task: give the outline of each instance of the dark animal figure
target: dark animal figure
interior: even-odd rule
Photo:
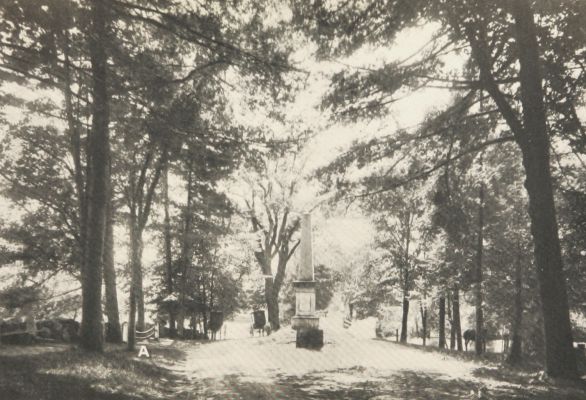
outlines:
[[[210,312],[210,318],[208,326],[211,332],[211,340],[216,340],[217,332],[222,330],[221,329],[223,324],[223,312],[219,311],[214,311]],[[220,339],[221,337],[221,332],[220,334]]]
[[[465,342],[465,351],[468,351],[468,344],[471,342],[476,342],[476,333],[475,329],[468,329],[463,333],[463,337]],[[483,329],[483,332],[481,340],[482,340],[482,351],[486,353],[486,339],[487,333],[486,329]]]

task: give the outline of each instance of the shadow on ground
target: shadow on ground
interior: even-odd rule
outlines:
[[[181,350],[149,344],[151,358],[136,359],[137,353],[128,353],[123,346],[110,346],[104,354],[88,354],[71,347],[63,346],[59,348],[46,346],[33,354],[23,345],[21,355],[13,348],[0,348],[0,399],[21,400],[33,399],[38,400],[98,399],[119,400],[141,399],[152,400],[175,398],[173,388],[180,384],[180,378],[167,369],[165,365],[184,358],[184,354]]]
[[[482,399],[525,399],[548,400],[555,399],[580,400],[586,398],[586,391],[576,387],[544,386],[521,386],[493,380],[488,381],[473,377],[455,379],[443,374],[433,374],[410,370],[395,371],[390,375],[378,375],[363,368],[328,371],[297,376],[277,374],[275,379],[261,380],[241,375],[228,375],[220,379],[209,379],[201,382],[206,389],[192,390],[185,390],[182,397],[196,399],[241,399],[246,400],[291,399],[295,400],[308,399],[329,399],[376,400],[407,399],[417,400],[424,399],[444,399],[448,400],[463,399],[477,399],[480,390]],[[485,375],[487,371],[482,371],[478,375]]]

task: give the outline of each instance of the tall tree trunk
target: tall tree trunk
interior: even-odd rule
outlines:
[[[139,236],[137,242],[138,249],[136,253],[137,255],[137,261],[132,265],[135,265],[136,273],[136,293],[137,313],[137,317],[136,328],[140,331],[145,331],[145,315],[144,294],[143,285],[142,262],[143,247],[142,236],[142,231],[139,231]]]
[[[265,299],[267,306],[268,319],[272,330],[280,330],[279,312],[278,293],[278,288],[274,285],[274,281],[272,277],[265,277]]]
[[[445,296],[442,294],[439,299],[439,336],[438,347],[442,349],[446,348],[445,325],[446,303]]]
[[[104,269],[105,295],[106,300],[105,305],[109,328],[107,332],[106,340],[115,343],[122,343],[122,335],[119,317],[116,283],[116,275],[114,261],[113,216],[113,210],[111,192],[108,201],[108,205],[105,246],[104,247]]]
[[[408,317],[409,311],[409,294],[406,290],[403,295],[402,316],[401,332],[400,337],[400,342],[405,343],[407,342]]]
[[[163,188],[164,210],[164,235],[165,257],[166,279],[166,288],[169,295],[173,293],[173,272],[171,240],[171,228],[169,210],[168,178],[168,161],[165,164],[163,175]],[[175,312],[170,308],[169,313],[170,322],[169,323],[170,329],[175,329]]]
[[[404,260],[403,283],[403,301],[402,314],[401,337],[400,341],[403,343],[407,342],[408,317],[409,309],[409,300],[410,278],[409,274],[410,260],[409,252],[411,231],[411,214],[408,210],[406,214],[405,229],[405,247]]]
[[[550,169],[550,143],[547,130],[539,51],[533,13],[529,0],[514,0],[512,9],[515,20],[517,45],[519,53],[521,100],[523,108],[523,121],[524,129],[516,135],[523,154],[523,163],[526,173],[525,186],[528,192],[531,227],[535,251],[535,259],[540,289],[545,339],[545,366],[547,374],[553,377],[572,378],[578,377],[577,365],[573,345],[566,285],[563,268]]]
[[[129,296],[128,332],[128,350],[133,351],[135,348],[136,320],[138,292],[138,277],[137,275],[140,268],[139,262],[139,244],[137,243],[139,236],[137,229],[136,216],[134,211],[131,211],[130,220],[130,257],[129,261],[131,278]]]
[[[81,135],[78,121],[74,115],[73,104],[73,95],[71,87],[72,83],[70,57],[70,37],[66,32],[65,37],[64,55],[65,59],[64,78],[64,85],[63,90],[66,116],[69,136],[70,136],[70,151],[73,161],[75,186],[77,198],[79,220],[78,224],[79,234],[79,270],[82,272],[86,257],[85,257],[87,233],[87,216],[86,185],[84,181],[83,167],[82,164]]]
[[[82,318],[80,338],[81,347],[87,350],[102,352],[103,348],[101,294],[102,288],[102,256],[105,230],[108,181],[109,149],[109,102],[107,90],[107,57],[104,46],[107,42],[106,25],[106,5],[101,1],[94,0],[91,4],[91,23],[89,39],[89,45],[93,83],[92,122],[92,130],[89,145],[89,152],[91,163],[91,176],[88,177],[89,181],[90,199],[88,216],[87,257],[82,273]]]
[[[423,346],[426,346],[427,334],[427,308],[422,302],[420,305],[420,310],[422,322],[422,338]]]
[[[209,340],[208,331],[208,314],[206,309],[207,307],[208,298],[205,285],[206,281],[205,277],[202,272],[201,277],[201,286],[202,302],[204,306],[203,313],[202,311],[203,323],[203,333],[205,338]]]
[[[180,290],[178,317],[177,315],[178,333],[179,337],[183,337],[184,327],[184,322],[186,310],[185,305],[188,287],[188,275],[190,272],[191,250],[191,206],[193,193],[192,192],[192,184],[193,182],[191,160],[188,163],[188,177],[186,185],[187,195],[187,201],[184,216],[184,229],[182,243],[181,263],[182,271]]]
[[[521,363],[522,359],[522,331],[521,333],[522,325],[523,310],[522,287],[522,254],[520,244],[517,247],[517,254],[515,266],[515,283],[514,306],[514,317],[512,322],[511,343],[510,351],[507,360],[510,364],[517,365]]]
[[[453,316],[453,303],[452,296],[453,298],[451,291],[448,291],[447,306],[448,319],[450,323],[450,350],[454,350],[456,347],[456,333],[454,321]]]
[[[291,257],[299,246],[300,240],[290,250],[289,243],[290,235],[292,235],[292,230],[281,237],[282,242],[278,254],[277,272],[276,273],[274,279],[271,279],[272,287],[272,294],[267,301],[267,305],[270,304],[269,321],[273,332],[278,331],[280,327],[279,295],[284,281],[287,265]],[[282,225],[286,225],[286,220],[284,217]]]
[[[461,325],[460,311],[459,296],[459,289],[457,286],[453,291],[453,300],[452,298],[453,314],[452,316],[453,320],[453,325],[457,348],[458,352],[463,350],[462,336]]]
[[[493,99],[514,135],[522,153],[523,164],[526,175],[525,185],[529,199],[529,212],[544,325],[545,345],[545,370],[551,377],[576,378],[578,374],[573,345],[566,285],[563,270],[550,167],[550,142],[547,129],[541,71],[541,64],[534,17],[529,0],[514,0],[509,3],[515,24],[518,55],[522,116],[521,120],[500,89],[492,72],[492,61],[484,38],[480,39],[468,33],[473,53],[478,65],[482,83]]]
[[[475,352],[478,356],[483,353],[484,348],[483,344],[485,339],[483,334],[484,330],[483,323],[483,312],[482,305],[483,301],[482,294],[482,288],[483,274],[482,267],[483,245],[484,206],[484,184],[481,184],[479,191],[479,203],[477,249],[477,253],[475,269],[475,310],[476,314],[475,319],[475,328],[476,332],[475,339]]]

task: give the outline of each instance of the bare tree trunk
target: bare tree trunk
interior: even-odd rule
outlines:
[[[408,316],[409,312],[409,294],[408,292],[404,292],[403,298],[402,313],[402,320],[401,329],[400,342],[405,343],[407,342]]]
[[[267,283],[269,283],[270,289],[269,296],[266,298],[270,324],[273,332],[278,331],[280,327],[279,295],[284,281],[287,264],[297,248],[300,242],[298,241],[291,250],[289,247],[289,238],[292,233],[291,231],[285,235],[278,254],[278,258],[277,271],[274,280],[270,278],[270,283],[268,282],[269,278],[265,278],[265,288]],[[283,224],[285,224],[285,220],[283,220]]]
[[[403,301],[402,314],[401,337],[401,342],[403,343],[407,342],[407,337],[409,305],[409,298],[410,278],[409,274],[410,260],[409,251],[411,231],[411,213],[407,211],[406,216],[405,229],[406,229],[404,241],[405,240],[404,264],[403,279]]]
[[[513,0],[509,5],[515,22],[522,112],[521,118],[501,91],[492,72],[492,61],[482,32],[473,32],[468,25],[468,37],[472,46],[472,53],[479,67],[481,82],[493,99],[510,128],[521,151],[526,176],[525,185],[529,199],[529,212],[544,324],[545,344],[545,369],[549,376],[574,379],[578,376],[577,365],[573,345],[566,285],[564,276],[554,199],[550,166],[550,142],[547,129],[546,113],[542,83],[540,54],[531,2],[527,0]]]
[[[523,135],[516,135],[523,154],[523,162],[526,172],[525,186],[529,196],[529,211],[535,250],[535,258],[540,286],[541,300],[544,323],[546,362],[546,371],[549,376],[574,379],[578,377],[577,365],[573,345],[566,285],[564,277],[550,167],[550,143],[547,130],[539,51],[533,13],[529,0],[514,0],[512,9],[516,27],[516,36],[519,53],[521,98],[523,109]]]
[[[272,330],[276,330],[280,329],[279,313],[278,294],[277,288],[275,287],[274,282],[272,277],[265,277],[265,299],[267,306],[268,319]]]
[[[178,328],[178,336],[182,338],[184,330],[185,308],[185,303],[187,295],[188,275],[190,271],[191,249],[191,206],[193,193],[192,192],[192,179],[191,162],[188,162],[188,177],[186,186],[187,192],[187,201],[184,216],[184,228],[182,244],[181,265],[183,271],[181,278],[178,315],[177,320]]]
[[[80,340],[81,347],[87,350],[103,352],[101,292],[102,288],[102,258],[105,228],[108,181],[107,167],[109,162],[109,100],[107,90],[107,56],[105,50],[105,45],[107,41],[106,26],[106,6],[103,2],[95,0],[91,4],[91,24],[89,39],[89,46],[93,81],[92,130],[89,142],[89,152],[91,163],[91,174],[88,178],[89,182],[90,199],[88,216],[87,257],[82,273],[82,318]]]
[[[517,365],[521,363],[522,359],[522,336],[521,332],[522,326],[523,309],[522,288],[522,254],[520,244],[517,247],[517,254],[515,266],[515,285],[514,308],[514,318],[512,322],[511,343],[510,352],[507,361],[513,365]]]
[[[447,304],[448,310],[448,319],[450,322],[450,350],[454,350],[456,347],[456,330],[454,326],[454,315],[453,311],[454,307],[454,303],[452,299],[453,295],[451,291],[448,291],[448,306]]]
[[[166,277],[167,292],[169,295],[173,293],[173,270],[172,257],[171,228],[169,210],[168,180],[168,162],[165,163],[163,178],[163,187],[164,209],[164,237],[165,255]],[[169,314],[170,319],[169,324],[170,329],[175,329],[175,313],[170,309]]]
[[[459,288],[455,287],[453,291],[453,297],[452,301],[453,311],[453,325],[456,342],[458,351],[462,351],[463,349],[462,337],[461,324],[460,314],[459,295]]]
[[[444,297],[443,293],[439,299],[439,336],[438,347],[442,349],[446,348],[445,325],[446,303],[445,295]]]
[[[475,326],[476,330],[475,341],[475,351],[476,355],[481,355],[484,350],[484,341],[483,312],[482,305],[483,301],[482,294],[482,287],[483,275],[482,266],[483,244],[484,207],[484,184],[481,184],[479,191],[479,214],[478,227],[477,252],[475,274],[475,309],[476,315]]]
[[[427,334],[427,308],[422,302],[420,305],[420,310],[422,322],[422,338],[423,346],[426,346]]]
[[[74,176],[78,207],[79,221],[79,240],[78,244],[79,250],[79,270],[82,272],[86,257],[85,253],[86,249],[87,229],[87,214],[86,187],[83,170],[81,152],[81,135],[78,121],[74,115],[72,98],[73,96],[71,87],[72,83],[71,75],[70,52],[70,37],[66,32],[65,37],[66,42],[64,48],[65,65],[64,72],[64,85],[63,89],[65,104],[65,110],[68,127],[68,131],[70,138],[70,152],[73,160],[74,168]]]
[[[106,340],[115,343],[122,343],[122,335],[119,317],[119,313],[117,297],[116,276],[114,261],[113,216],[113,210],[111,192],[108,204],[105,247],[104,248],[104,283],[105,281],[106,314],[108,318],[108,324],[109,328],[107,331]]]
[[[453,296],[451,292],[452,291],[448,291],[447,306],[448,319],[450,323],[450,350],[454,350],[456,347],[456,333],[454,321],[453,316],[453,302],[452,298]]]
[[[137,313],[137,328],[140,332],[145,330],[145,317],[144,294],[143,288],[142,265],[142,255],[143,251],[142,234],[140,231],[138,240],[137,259],[135,264],[136,272],[136,291]]]
[[[133,351],[135,347],[136,319],[138,288],[138,279],[137,274],[140,267],[141,266],[136,264],[139,263],[139,244],[137,243],[138,235],[136,224],[136,218],[135,213],[131,212],[130,221],[130,259],[129,261],[131,278],[129,296],[128,334],[128,350]]]

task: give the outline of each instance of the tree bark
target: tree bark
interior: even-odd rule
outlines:
[[[409,252],[411,231],[411,214],[408,210],[406,214],[405,229],[405,243],[403,281],[403,301],[402,314],[401,337],[400,341],[403,343],[407,342],[408,317],[409,309],[409,300],[410,278],[409,274],[410,260]]]
[[[71,86],[72,84],[70,58],[70,38],[67,32],[65,36],[64,55],[65,59],[64,78],[64,85],[63,90],[66,116],[70,141],[70,151],[73,161],[74,167],[73,171],[78,208],[78,223],[79,235],[78,239],[79,257],[79,270],[82,272],[86,257],[85,257],[87,233],[87,213],[86,184],[84,179],[81,150],[81,135],[78,122],[74,115],[72,96],[73,97]]]
[[[545,344],[545,370],[549,376],[574,379],[578,376],[577,366],[573,346],[566,285],[563,270],[550,167],[550,142],[547,129],[539,49],[533,12],[529,0],[514,0],[509,4],[515,23],[516,43],[518,51],[519,73],[522,113],[521,119],[499,88],[492,71],[492,60],[485,44],[486,38],[480,39],[473,34],[468,33],[472,49],[472,53],[479,67],[481,80],[485,88],[493,99],[514,135],[515,139],[521,150],[523,164],[526,175],[525,186],[529,199],[529,212],[544,326]]]
[[[458,352],[463,350],[462,336],[461,325],[460,313],[459,296],[459,288],[456,287],[453,291],[453,300],[452,298],[453,314],[452,316],[453,320],[453,326],[456,343]]]
[[[188,276],[190,268],[191,254],[191,206],[193,193],[192,192],[192,179],[191,162],[188,162],[188,176],[186,185],[187,193],[187,200],[184,215],[184,227],[181,254],[181,262],[182,272],[180,288],[179,305],[177,320],[177,330],[179,337],[182,337],[184,332],[185,307],[185,303],[187,295]]]
[[[420,304],[420,310],[422,322],[422,340],[423,346],[426,346],[427,334],[427,308],[424,304]]]
[[[523,154],[523,164],[526,171],[525,185],[529,198],[529,211],[535,251],[535,259],[540,289],[545,338],[545,365],[547,374],[553,377],[569,378],[573,379],[578,377],[577,365],[573,345],[566,285],[563,268],[550,169],[549,138],[547,130],[539,51],[533,13],[528,0],[514,0],[512,9],[515,20],[517,43],[519,53],[521,100],[523,108],[523,122],[524,128],[521,135],[516,135]]]
[[[163,189],[164,211],[164,235],[165,257],[166,279],[166,284],[167,292],[169,295],[173,293],[173,274],[171,232],[171,227],[169,211],[168,177],[168,162],[166,162],[164,167],[163,178]],[[170,317],[169,325],[170,329],[175,329],[175,315],[173,310],[169,310],[169,319]]]
[[[280,313],[278,299],[278,291],[274,284],[274,281],[272,277],[265,277],[265,299],[267,306],[268,319],[272,330],[276,330],[280,329],[280,325],[279,316]]]
[[[402,313],[402,320],[401,329],[400,342],[405,343],[407,342],[408,316],[409,312],[409,294],[408,292],[404,292],[403,298]]]
[[[517,365],[521,363],[522,359],[522,325],[523,309],[522,286],[522,255],[520,246],[518,244],[517,249],[517,254],[515,266],[515,284],[514,307],[514,315],[512,323],[511,342],[510,352],[507,361],[513,365]]]
[[[206,285],[205,287],[206,282],[205,275],[204,277],[202,273],[201,282],[201,286],[202,302],[204,306],[203,313],[202,311],[203,323],[203,330],[204,338],[209,339],[208,330],[208,314],[206,308],[207,300],[208,302],[207,298]]]
[[[289,248],[290,238],[297,228],[298,224],[294,224],[289,230],[284,231],[279,240],[281,242],[278,254],[277,270],[274,279],[270,279],[272,285],[271,290],[272,294],[267,299],[267,305],[270,325],[273,332],[278,331],[280,327],[279,295],[284,281],[287,265],[290,259],[300,244],[300,240],[295,244],[292,249]],[[286,217],[289,211],[286,211],[282,223],[282,229],[286,224]],[[265,288],[268,278],[266,278],[265,283]]]
[[[484,208],[484,184],[480,184],[479,193],[478,230],[477,245],[477,252],[475,274],[475,326],[476,333],[475,338],[475,351],[476,355],[481,355],[484,350],[484,339],[483,315],[482,302],[483,304],[482,289],[483,274],[482,267],[483,245]]]
[[[107,42],[106,25],[106,6],[102,1],[94,0],[91,4],[91,23],[89,39],[89,45],[93,83],[92,122],[91,136],[89,142],[89,152],[91,163],[91,175],[89,179],[90,198],[88,215],[87,258],[82,273],[82,318],[80,338],[81,347],[90,351],[103,352],[101,292],[102,288],[102,256],[105,230],[108,181],[109,149],[109,100],[107,90],[107,58],[105,47]]]
[[[135,280],[136,288],[137,316],[136,328],[140,331],[145,331],[145,315],[144,294],[143,285],[142,262],[143,247],[142,234],[140,230],[139,235],[137,242],[138,249],[137,250],[137,259],[134,264],[136,269],[136,282]]]
[[[446,348],[445,325],[446,303],[445,295],[442,295],[439,299],[439,336],[438,347],[442,349]]]
[[[119,313],[117,297],[116,276],[114,261],[113,216],[113,209],[110,189],[110,197],[108,200],[108,205],[105,246],[104,247],[104,269],[105,295],[106,300],[105,305],[109,328],[107,332],[106,340],[115,343],[122,343],[122,335],[119,317]]]
[[[135,335],[137,327],[136,320],[138,292],[138,275],[140,268],[140,252],[139,233],[137,232],[136,219],[136,214],[131,212],[130,221],[130,260],[129,260],[131,279],[130,285],[129,302],[128,329],[128,350],[133,351],[135,350]]]
[[[456,332],[454,324],[453,313],[453,303],[452,296],[453,298],[452,292],[448,291],[447,305],[447,309],[448,319],[450,323],[450,350],[454,350],[456,347]]]

